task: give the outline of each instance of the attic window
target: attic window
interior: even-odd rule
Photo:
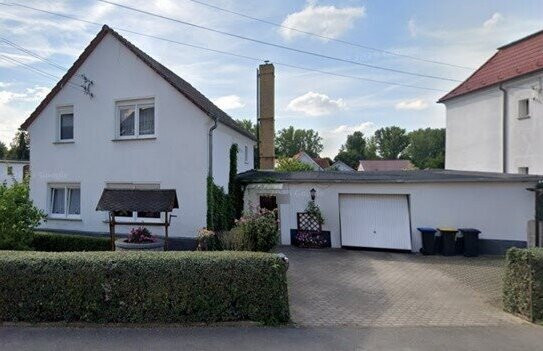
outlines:
[[[520,99],[518,103],[519,107],[519,111],[518,118],[521,119],[529,118],[530,116],[530,106],[529,99],[522,99],[521,101]]]
[[[117,127],[116,138],[123,139],[146,138],[155,136],[155,114],[154,99],[147,99],[143,100],[135,100],[121,101],[117,102],[117,114],[116,118],[117,122]]]
[[[73,106],[62,106],[64,107],[59,107],[57,111],[58,115],[58,135],[57,140],[61,142],[69,142],[74,140],[74,115]]]

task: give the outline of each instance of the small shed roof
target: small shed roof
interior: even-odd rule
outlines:
[[[96,208],[97,211],[143,211],[158,212],[171,211],[175,208],[179,208],[176,190],[168,189],[104,189],[100,199]]]

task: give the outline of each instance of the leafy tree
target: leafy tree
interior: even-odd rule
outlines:
[[[403,157],[404,152],[406,148],[409,144],[409,137],[407,134],[405,129],[395,126],[378,129],[375,133],[375,141],[379,155],[384,159],[398,159]]]
[[[309,165],[291,157],[284,157],[279,159],[276,168],[277,171],[284,172],[311,171],[314,169]]]
[[[34,228],[45,218],[45,214],[34,206],[29,194],[29,187],[27,182],[16,183],[8,187],[6,184],[0,184],[0,250],[11,249],[20,250],[29,249],[32,240]]]
[[[291,157],[300,151],[304,151],[311,157],[318,157],[319,154],[323,149],[322,139],[317,132],[311,129],[296,129],[292,126],[280,130],[276,136],[275,141],[276,156],[281,157]]]
[[[19,129],[16,134],[10,146],[10,149],[7,155],[9,159],[18,160],[29,160],[30,153],[29,146],[29,137],[27,132],[21,129]]]
[[[360,160],[364,159],[366,156],[366,148],[367,142],[362,132],[357,131],[352,134],[348,135],[347,138],[346,143],[341,146],[338,155],[333,159],[336,161],[342,161],[348,165],[356,169]]]
[[[406,154],[415,166],[420,169],[433,168],[444,168],[445,160],[445,129],[437,129],[428,128],[415,130],[409,133],[410,143],[406,150]]]
[[[249,132],[255,135],[256,137],[257,131],[256,125],[252,120],[248,119],[236,119],[237,123],[244,129]]]
[[[8,150],[6,146],[3,142],[0,142],[0,159],[5,159],[7,156]]]
[[[375,160],[379,159],[377,148],[377,143],[375,137],[376,136],[373,136],[366,139],[365,159],[368,160]]]

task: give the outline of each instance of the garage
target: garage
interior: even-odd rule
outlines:
[[[339,198],[341,246],[402,250],[411,250],[411,237],[408,199],[407,195],[372,194],[340,194]]]

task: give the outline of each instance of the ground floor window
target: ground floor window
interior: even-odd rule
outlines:
[[[79,184],[49,184],[49,216],[52,218],[56,218],[79,219],[81,215],[81,192]]]
[[[120,221],[153,222],[157,222],[161,221],[161,212],[151,212],[147,211],[143,212],[121,211],[115,211],[115,217]],[[111,189],[160,189],[160,184],[156,183],[149,183],[115,182],[111,182],[106,184],[106,188]]]

